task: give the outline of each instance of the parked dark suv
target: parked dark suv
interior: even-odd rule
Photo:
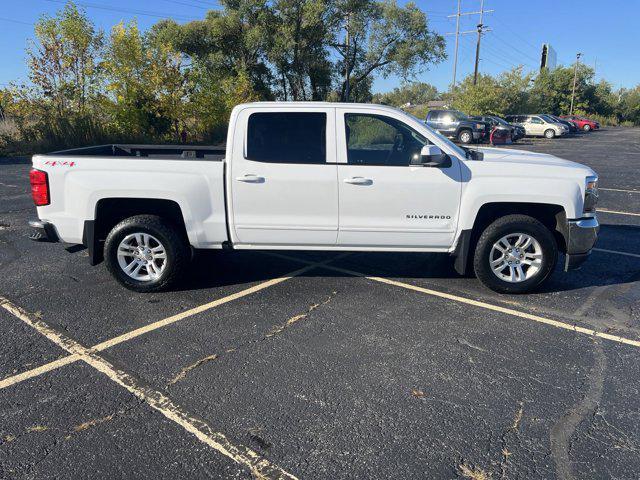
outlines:
[[[463,113],[456,110],[432,110],[427,113],[426,121],[427,125],[437,130],[442,134],[448,137],[456,140],[464,144],[480,141],[488,138],[491,126],[487,123],[473,120]]]

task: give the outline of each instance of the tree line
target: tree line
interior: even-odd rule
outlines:
[[[217,142],[222,141],[230,110],[238,103],[256,100],[306,100],[365,101],[369,98],[373,76],[396,75],[407,79],[445,58],[445,43],[443,37],[430,30],[426,14],[411,3],[400,6],[393,0],[222,0],[221,9],[208,11],[204,19],[183,24],[168,20],[158,22],[145,32],[141,32],[135,21],[117,24],[107,33],[98,30],[83,10],[70,1],[54,16],[44,16],[36,23],[34,37],[27,51],[29,82],[0,90],[0,112],[6,120],[0,137],[5,149],[39,150],[114,141]]]
[[[183,24],[163,19],[143,33],[134,21],[115,25],[107,33],[97,29],[84,10],[69,1],[56,15],[39,18],[27,52],[29,81],[0,89],[0,138],[0,151],[26,153],[101,143],[124,142],[190,142],[217,143],[223,141],[230,110],[238,103],[260,100],[315,100],[375,102],[402,107],[422,117],[429,101],[439,99],[471,115],[539,112],[568,114],[574,70],[571,66],[533,74],[517,68],[496,76],[480,75],[475,86],[470,76],[448,92],[440,92],[430,84],[408,81],[445,58],[445,39],[430,29],[427,15],[411,2],[401,7],[393,0],[222,0],[221,9],[209,11],[203,19]],[[611,123],[640,124],[640,88],[614,90],[607,81],[595,82],[593,69],[581,64],[578,68],[574,111]],[[391,76],[403,79],[402,84],[387,93],[372,95],[371,88],[374,78]]]
[[[521,66],[495,76],[480,74],[475,85],[472,74],[467,77],[451,91],[439,93],[434,86],[419,82],[406,84],[395,88],[389,92],[373,95],[373,102],[387,104],[406,109],[416,116],[425,118],[429,101],[442,100],[449,107],[457,109],[469,115],[478,115],[489,114],[501,116],[510,114],[543,113],[558,115],[569,114],[573,87],[574,65],[550,70],[544,69],[536,74],[524,72]],[[574,102],[574,113],[594,118],[605,125],[640,125],[640,85],[630,89],[623,88],[615,90],[607,80],[594,81],[594,70],[585,64],[578,64],[576,71],[576,84]]]

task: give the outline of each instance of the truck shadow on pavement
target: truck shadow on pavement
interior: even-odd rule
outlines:
[[[453,258],[447,254],[437,253],[409,253],[353,252],[344,258],[336,259],[341,252],[285,251],[277,253],[307,261],[319,261],[336,258],[329,266],[340,267],[369,276],[376,276],[408,280],[427,280],[432,288],[480,291],[484,290],[471,273],[463,277],[453,269]],[[304,267],[304,263],[279,259],[265,252],[253,251],[198,251],[185,281],[178,290],[196,290],[265,281]],[[564,273],[563,268],[564,256],[560,254],[555,271],[547,282],[535,293],[549,293],[604,286],[622,285],[640,280],[640,258],[604,252],[595,251],[581,269]],[[615,251],[619,245],[628,245],[636,250],[624,249],[628,253],[640,255],[640,226],[607,224],[602,226],[601,237],[595,247]],[[317,267],[301,275],[309,277],[352,277],[352,275],[327,268]],[[287,268],[283,268],[283,263],[287,263]]]

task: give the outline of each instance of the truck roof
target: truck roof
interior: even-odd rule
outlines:
[[[355,108],[369,108],[378,110],[382,109],[396,112],[400,110],[398,108],[386,105],[370,103],[358,103],[336,102],[306,101],[264,101],[260,102],[251,102],[237,105],[236,108],[244,108],[248,107],[257,108],[271,108],[275,107],[280,108],[298,108],[302,107],[307,108],[311,107],[324,108],[350,107]]]

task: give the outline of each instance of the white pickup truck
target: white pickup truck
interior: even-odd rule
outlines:
[[[188,146],[107,145],[34,156],[30,178],[39,220],[31,222],[37,239],[86,245],[92,266],[104,259],[110,272],[124,286],[140,292],[158,291],[174,285],[188,265],[193,249],[318,250],[440,252],[455,256],[455,269],[461,274],[473,271],[485,286],[502,293],[528,292],[541,284],[553,271],[560,251],[565,255],[565,270],[579,266],[588,256],[596,240],[599,227],[595,211],[598,194],[596,175],[590,168],[549,155],[496,148],[467,149],[459,147],[411,115],[390,107],[371,104],[268,102],[238,105],[231,113],[226,148]]]

